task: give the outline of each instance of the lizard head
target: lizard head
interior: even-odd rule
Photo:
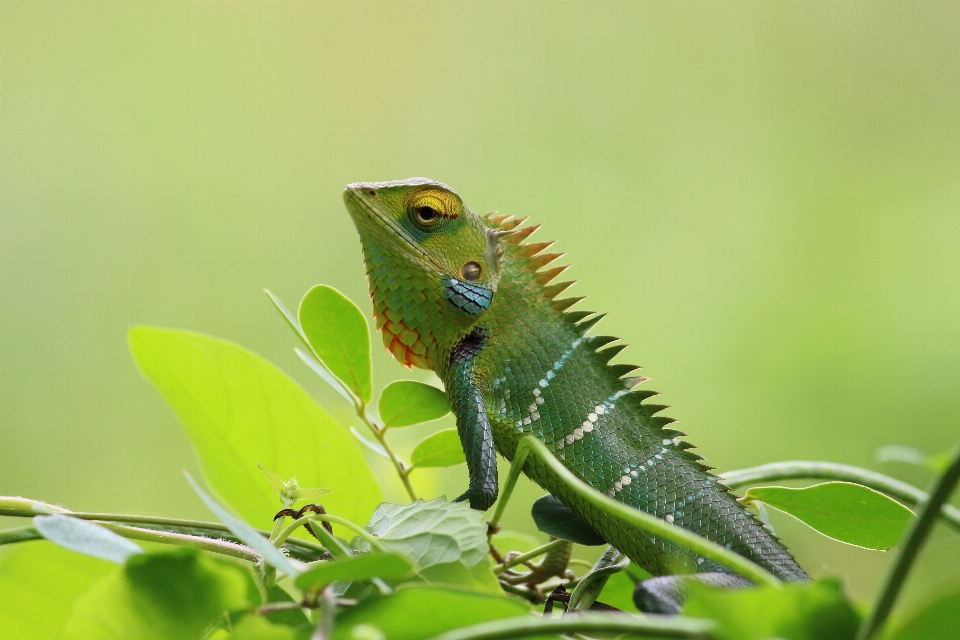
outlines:
[[[441,183],[422,178],[401,181],[351,184],[344,189],[343,198],[361,239],[375,316],[386,346],[400,362],[408,366],[436,369],[445,352],[476,323],[491,304],[500,277],[500,254],[497,237],[451,188]]]

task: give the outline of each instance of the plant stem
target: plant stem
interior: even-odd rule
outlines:
[[[733,471],[721,474],[724,484],[732,488],[776,480],[793,479],[821,479],[850,481],[875,489],[911,506],[928,501],[929,495],[916,487],[886,475],[849,465],[816,461],[787,461],[762,465],[755,467]],[[960,532],[960,510],[948,504],[943,504],[938,515],[956,531]]]
[[[556,634],[571,634],[579,632],[589,632],[619,634],[629,633],[633,637],[679,638],[690,639],[707,639],[709,631],[715,627],[714,621],[694,618],[655,616],[643,617],[621,614],[582,613],[584,614],[555,617],[516,617],[486,622],[450,631],[434,637],[430,640],[499,640]]]
[[[141,530],[153,530],[158,533],[168,532],[193,538],[208,539],[212,536],[219,538],[234,538],[233,534],[221,523],[147,516],[89,512],[73,512],[63,508],[33,500],[0,496],[0,515],[15,517],[31,517],[52,513],[61,513],[79,519],[95,521],[101,524],[110,523],[119,523],[128,524]],[[33,527],[23,527],[0,532],[0,545],[40,538]],[[307,557],[318,556],[327,550],[311,540],[287,540],[288,548]],[[270,532],[259,530],[265,537]]]
[[[607,513],[640,529],[658,536],[725,566],[756,583],[777,587],[783,585],[779,579],[759,565],[740,555],[692,532],[611,498],[584,482],[563,465],[544,444],[531,435],[522,439],[518,445],[503,493],[511,492],[527,459],[531,454],[563,483],[569,489],[585,500]],[[504,505],[502,501],[498,501],[491,523],[497,523],[502,515]]]
[[[958,446],[948,467],[936,482],[928,500],[921,505],[916,519],[906,534],[901,550],[890,567],[884,581],[880,594],[872,610],[859,629],[856,640],[869,640],[877,635],[885,623],[902,588],[915,560],[929,535],[943,504],[948,500],[960,479],[960,446]]]
[[[537,547],[514,558],[493,567],[493,571],[495,575],[499,575],[513,567],[524,563],[532,559],[545,554],[550,551],[558,547],[568,544],[568,541],[561,539],[556,539]]]
[[[366,540],[379,551],[386,552],[379,541],[371,534],[358,525],[347,520],[339,517],[327,514],[306,514],[301,518],[293,521],[284,527],[277,536],[273,543],[278,547],[281,546],[297,528],[311,522],[316,521],[328,522],[342,526],[352,531]]]
[[[263,560],[253,549],[237,543],[171,532],[164,532],[121,525],[104,522],[99,522],[100,525],[126,538],[194,548],[199,550],[208,551],[237,558],[255,564]]]
[[[418,496],[413,488],[409,478],[409,473],[412,468],[407,466],[392,449],[385,438],[386,428],[378,425],[369,415],[364,405],[358,403],[355,407],[358,416],[370,430],[379,443],[387,453],[399,477],[412,501],[418,500]]]

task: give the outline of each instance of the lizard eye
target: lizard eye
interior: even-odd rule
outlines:
[[[439,212],[435,209],[429,206],[421,206],[414,209],[416,215],[420,222],[428,223],[440,216]]]
[[[482,270],[479,264],[471,261],[467,263],[462,267],[461,274],[466,281],[473,281],[479,279]]]

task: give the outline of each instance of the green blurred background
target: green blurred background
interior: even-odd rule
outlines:
[[[292,305],[315,282],[337,286],[369,311],[357,236],[339,198],[347,182],[427,176],[452,184],[472,208],[532,216],[568,255],[590,308],[611,312],[601,328],[634,344],[627,360],[640,362],[702,454],[721,470],[786,459],[821,459],[870,466],[923,485],[931,476],[903,465],[874,463],[876,447],[897,442],[936,452],[952,445],[960,430],[960,2],[920,2],[64,2],[0,2],[0,403],[0,491],[56,502],[75,509],[209,517],[184,480],[181,469],[197,470],[189,445],[163,401],[138,375],[126,348],[125,330],[138,322],[192,329],[239,342],[283,367],[348,425],[351,414],[293,355],[294,339],[261,290],[266,286]],[[786,517],[778,517],[778,530],[814,575],[841,575],[857,598],[870,597],[890,556],[825,540]],[[960,573],[960,539],[940,530],[924,556],[907,594],[915,599]],[[424,495],[458,494],[466,485],[463,467],[439,473],[417,472]],[[409,374],[377,346],[373,357],[377,387]],[[406,447],[445,422],[397,433]],[[516,501],[507,525],[529,530],[524,504]],[[382,467],[388,497],[402,498]]]

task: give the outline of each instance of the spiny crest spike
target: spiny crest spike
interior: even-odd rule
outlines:
[[[497,241],[515,234],[515,231],[506,231],[494,229],[491,228],[486,230],[487,235]]]
[[[587,297],[588,296],[577,296],[553,301],[553,309],[557,311],[563,312],[573,306]]]
[[[554,244],[554,241],[546,241],[542,242],[530,243],[520,246],[518,253],[524,257],[532,257]]]
[[[618,378],[619,378],[642,367],[630,364],[615,364],[608,367],[611,374]]]
[[[489,221],[490,221],[492,216],[496,216],[498,213],[498,211],[491,211],[486,213],[481,216],[484,220]]]
[[[565,314],[564,316],[564,320],[572,324],[576,324],[585,318],[594,314],[596,312],[590,311],[573,311]]]
[[[514,218],[504,221],[500,223],[500,227],[505,230],[512,230],[514,229],[523,223],[529,218],[524,217],[522,218]]]
[[[555,267],[538,272],[535,279],[538,284],[545,285],[551,281],[565,270],[569,268],[569,265],[560,265],[562,266]]]
[[[652,390],[642,389],[637,390],[633,390],[630,395],[632,397],[638,401],[642,403],[644,400],[660,395],[660,393]]]
[[[669,424],[676,422],[678,421],[672,418],[666,417],[654,417],[650,419],[653,423],[662,428]]]
[[[644,404],[643,406],[646,410],[648,416],[653,416],[663,410],[670,408],[668,405],[648,404]]]
[[[510,239],[509,242],[513,244],[519,244],[539,229],[541,225],[537,224],[521,228],[516,230]]]
[[[499,212],[492,212],[488,219],[491,224],[499,225],[513,216],[506,214],[499,214]]]
[[[582,322],[578,324],[578,328],[585,334],[587,332],[601,320],[607,315],[604,313],[600,313],[589,319]]]
[[[557,284],[544,287],[544,295],[546,298],[551,300],[575,283],[577,281],[565,281]]]
[[[638,376],[630,378],[624,380],[628,388],[633,388],[651,379],[650,377],[646,376]]]
[[[536,271],[564,255],[563,253],[550,253],[539,255],[530,259],[527,264],[527,270]]]
[[[596,352],[597,357],[604,363],[608,362],[627,347],[624,343],[619,345],[615,345],[605,349],[597,351]]]

